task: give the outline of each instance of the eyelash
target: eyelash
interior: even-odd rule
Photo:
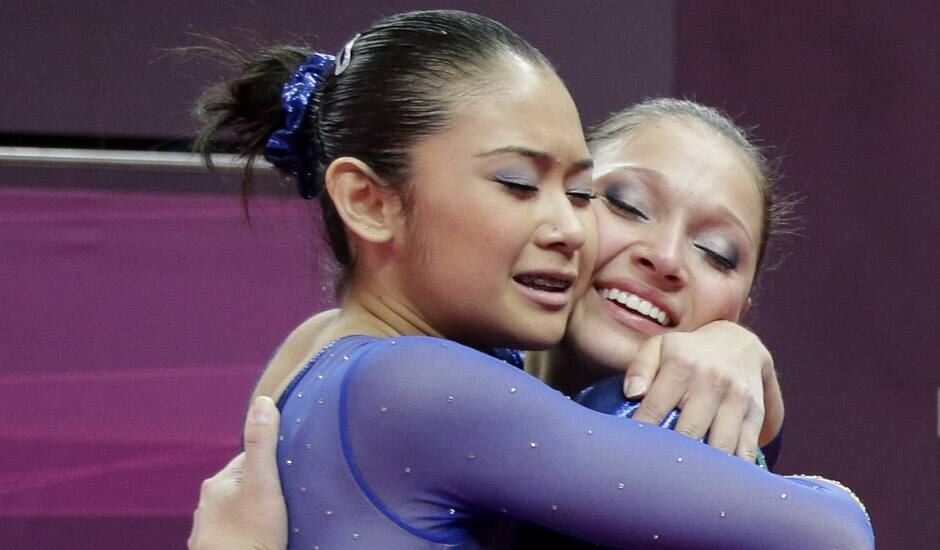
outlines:
[[[502,178],[497,177],[493,179],[498,183],[512,190],[530,193],[538,192],[538,186],[528,183],[526,183],[510,179]]]
[[[718,267],[725,271],[734,271],[737,267],[737,262],[729,259],[704,246],[695,244],[694,247],[701,251],[718,265]]]
[[[566,191],[566,193],[570,199],[583,202],[583,205],[587,205],[591,200],[598,198],[597,192],[591,189],[573,189]]]
[[[504,178],[494,178],[496,182],[512,190],[527,193],[537,193],[539,190],[538,186],[531,184]],[[569,199],[583,201],[586,203],[598,197],[596,192],[591,189],[572,189],[565,192]]]
[[[615,197],[610,194],[605,194],[602,199],[609,205],[617,209],[638,217],[648,222],[649,217],[633,205],[625,202],[616,197]]]

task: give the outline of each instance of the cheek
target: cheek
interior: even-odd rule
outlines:
[[[630,235],[623,222],[613,215],[605,206],[595,206],[600,202],[596,200],[594,209],[596,219],[595,228],[597,240],[595,255],[596,259],[595,266],[601,266],[607,263],[628,245],[630,241]]]
[[[690,328],[698,328],[712,321],[719,320],[739,321],[747,298],[748,285],[741,281],[716,275],[707,279],[696,291],[694,327]]]
[[[580,218],[585,229],[585,243],[579,252],[579,266],[580,282],[582,287],[586,287],[590,282],[594,269],[595,265],[598,265],[599,249],[599,241],[598,237],[599,233],[597,219],[592,208],[588,208],[581,211]]]

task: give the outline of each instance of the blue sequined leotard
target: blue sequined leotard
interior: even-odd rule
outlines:
[[[453,342],[429,337],[380,338],[350,335],[333,343],[316,356],[282,396],[282,438],[278,450],[281,479],[288,506],[291,549],[350,549],[479,548],[472,534],[478,527],[508,516],[612,548],[667,548],[872,549],[873,535],[865,513],[849,492],[823,480],[780,477],[673,432],[592,411],[575,403],[528,374],[493,357]]]

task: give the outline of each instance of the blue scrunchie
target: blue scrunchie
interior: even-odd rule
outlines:
[[[303,136],[301,131],[303,126],[308,105],[316,90],[335,67],[335,57],[327,54],[315,53],[297,69],[283,87],[281,97],[282,108],[285,114],[284,126],[270,135],[266,145],[265,158],[275,166],[291,173],[297,179],[298,191],[303,198],[312,199],[320,191],[316,188],[317,152],[314,143]]]

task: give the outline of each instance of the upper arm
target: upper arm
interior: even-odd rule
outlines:
[[[527,374],[455,344],[443,349],[439,340],[417,339],[417,346],[405,353],[389,353],[389,346],[379,350],[349,382],[346,394],[350,444],[363,474],[392,508],[405,511],[436,502],[454,516],[502,513],[610,547],[640,545],[654,541],[686,547],[751,548],[759,541],[764,548],[846,547],[851,538],[863,549],[871,531],[856,503],[840,491],[825,491],[776,476],[705,445],[657,427],[597,413],[576,404]]]

